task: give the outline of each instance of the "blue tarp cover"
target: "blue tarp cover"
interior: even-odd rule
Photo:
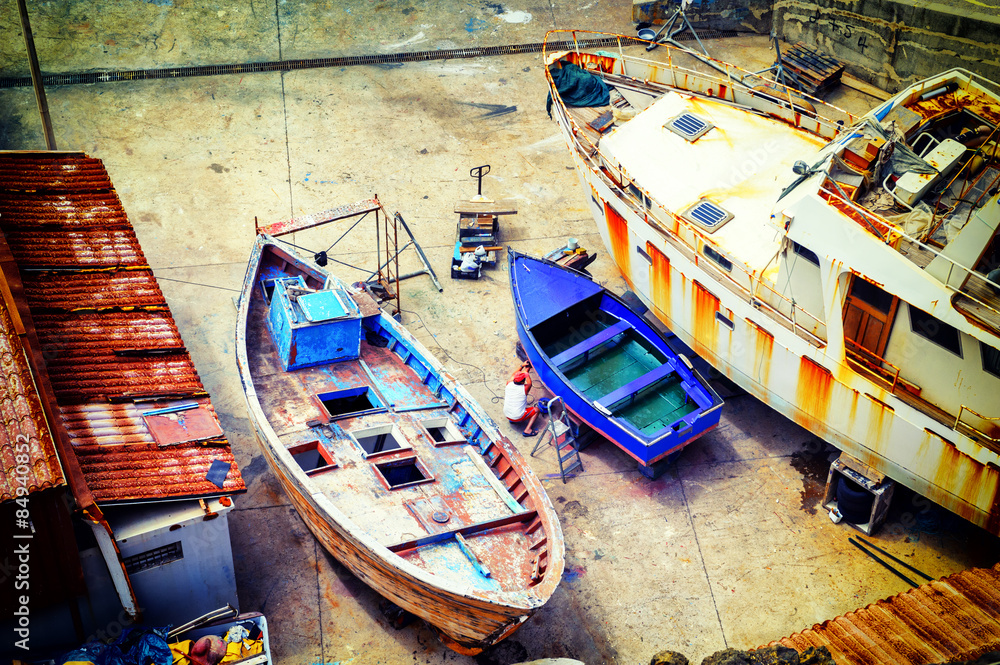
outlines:
[[[602,79],[572,63],[562,63],[561,67],[554,65],[550,66],[550,73],[562,100],[567,106],[588,107],[609,105],[610,101],[609,90]],[[552,97],[550,93],[547,99],[546,106],[547,113],[551,119]]]
[[[99,642],[88,642],[79,648],[64,655],[56,661],[58,665],[62,665],[91,663],[95,665],[171,665],[174,660],[166,639],[170,627],[158,628],[142,628],[126,627],[118,638],[110,645]]]

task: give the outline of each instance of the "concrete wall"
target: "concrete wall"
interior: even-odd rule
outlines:
[[[1000,12],[989,12],[984,3],[960,0],[952,4],[906,0],[858,0],[852,3],[833,0],[775,0],[773,13],[775,28],[783,40],[792,43],[801,41],[819,48],[846,63],[851,74],[893,93],[918,80],[954,67],[960,67],[1000,82]]]
[[[696,0],[686,13],[696,28],[748,31],[769,35],[772,24],[779,37],[787,43],[805,42],[843,61],[852,75],[893,93],[916,81],[955,67],[963,68],[1000,83],[1000,12],[991,9],[990,3],[973,0],[943,0],[939,3],[917,0],[775,0]],[[679,6],[677,0],[633,0],[632,21],[660,24]]]
[[[749,31],[766,35],[770,33],[772,21],[772,8],[773,0],[693,0],[692,4],[684,13],[697,30],[703,29]],[[633,0],[632,18],[635,23],[652,23],[659,26],[675,12],[679,5],[678,0]]]

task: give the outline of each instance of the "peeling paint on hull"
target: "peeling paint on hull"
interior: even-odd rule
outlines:
[[[360,302],[364,327],[360,356],[283,372],[279,353],[268,330],[263,289],[276,277],[270,270],[304,277],[312,289],[325,289],[325,272],[275,246],[270,236],[261,235],[254,248],[240,301],[237,328],[237,359],[250,417],[263,456],[306,525],[333,556],[377,593],[427,622],[451,649],[471,656],[507,637],[546,602],[557,587],[564,568],[564,541],[556,513],[540,482],[518,452],[462,386],[394,319]],[[321,403],[336,386],[363,387],[385,397],[383,408],[345,407],[345,412],[327,413]],[[388,479],[393,467],[417,459],[425,475],[417,482]],[[387,423],[393,431],[369,448],[361,447],[362,430]],[[308,470],[297,457],[308,445],[333,457]]]

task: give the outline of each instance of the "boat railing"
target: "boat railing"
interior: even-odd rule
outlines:
[[[943,271],[936,269],[932,274],[940,280],[949,291],[958,293],[993,313],[993,316],[1000,318],[1000,296],[996,295],[993,284],[981,273],[952,259],[939,248],[907,233],[897,225],[878,214],[865,209],[839,193],[825,188],[820,188],[819,194],[886,244],[905,255],[915,248],[932,256],[934,260],[943,260],[947,266]],[[926,269],[926,260],[922,266]]]
[[[622,75],[664,92],[675,89],[687,94],[696,93],[720,102],[780,118],[788,123],[829,140],[834,138],[846,124],[853,124],[858,118],[850,113],[823,101],[730,64],[715,60],[687,51],[671,47],[666,50],[666,62],[654,61],[638,56],[622,54],[620,59]],[[706,64],[719,73],[707,72],[683,65],[684,60],[691,60],[693,65]],[[811,105],[815,112],[807,108],[804,103]]]
[[[947,192],[951,191],[956,182],[962,181],[960,200],[964,200],[967,195],[974,190],[980,178],[985,177],[989,169],[983,168],[980,172],[978,178],[973,179],[977,156],[982,155],[984,150],[996,150],[987,147],[1000,136],[1000,126],[992,130],[983,143],[975,151],[972,158],[968,159],[955,173],[944,188],[940,192],[932,208],[932,220],[926,237],[931,237],[948,218],[948,214],[938,211],[943,207],[943,200]],[[992,182],[986,184],[975,201],[971,202],[966,218],[965,223],[969,221],[972,215],[982,204],[984,198],[989,196],[989,192],[1000,182],[1000,175],[997,175]],[[984,167],[991,159],[987,156],[984,163],[979,164]]]
[[[809,312],[781,293],[767,280],[759,276],[738,259],[731,260],[732,271],[725,271],[706,258],[698,251],[706,246],[722,253],[726,251],[714,243],[705,234],[682,218],[658,203],[646,192],[642,193],[651,204],[645,211],[645,219],[657,222],[663,236],[690,261],[702,269],[712,273],[716,280],[756,309],[765,313],[785,327],[817,347],[825,346],[825,321]],[[636,212],[644,210],[644,203],[630,191],[617,189],[619,193]]]
[[[985,423],[1000,423],[1000,417],[989,417],[981,414],[966,405],[962,404],[956,417],[953,429],[961,432],[969,437],[981,442],[985,441],[993,445],[987,446],[996,452],[1000,452],[1000,437],[995,436],[991,436],[984,431],[981,426],[978,427],[962,419],[962,417],[966,412],[978,418]],[[993,425],[992,429],[997,430],[997,425]]]
[[[617,48],[616,67],[612,70],[600,69],[606,75],[626,77],[648,88],[658,88],[662,91],[677,89],[689,94],[697,94],[783,119],[794,125],[831,140],[844,126],[853,125],[859,118],[847,111],[808,94],[763,77],[759,74],[687,49],[662,43],[661,58],[656,60],[640,55],[626,54],[625,47],[645,46],[647,42],[632,37],[610,33],[568,30],[553,30],[546,34],[544,56],[546,63],[553,50],[563,51],[572,44],[572,58],[584,69],[601,57],[581,50],[599,45]],[[816,110],[811,112],[803,106],[804,100]]]
[[[1000,452],[1000,438],[992,436],[985,431],[986,427],[963,420],[963,415],[970,414],[980,419],[981,423],[993,423],[1000,422],[1000,417],[990,417],[982,415],[964,404],[960,406],[958,413],[953,422],[944,420],[951,415],[920,395],[920,387],[908,382],[900,376],[900,368],[849,338],[845,338],[845,353],[848,364],[906,403],[934,418],[943,424],[950,425],[952,429],[975,440],[992,444],[990,447]]]
[[[845,350],[848,361],[850,361],[890,392],[895,394],[900,382],[900,368],[854,341],[845,337]]]

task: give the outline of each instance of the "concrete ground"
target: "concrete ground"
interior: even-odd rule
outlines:
[[[626,455],[605,441],[583,451],[585,473],[563,484],[552,449],[531,459],[561,517],[567,548],[567,573],[550,602],[509,639],[476,659],[455,655],[420,623],[395,631],[379,612],[379,598],[319,547],[272,478],[251,435],[234,360],[234,303],[254,233],[254,218],[265,224],[379,195],[387,208],[405,217],[444,285],[440,294],[425,275],[408,280],[402,286],[403,321],[502,423],[501,387],[515,364],[515,334],[506,274],[499,266],[475,282],[448,279],[455,226],[454,201],[476,193],[468,169],[490,163],[484,194],[518,200],[519,214],[503,219],[502,238],[508,246],[540,255],[574,237],[601,256],[589,269],[601,283],[620,293],[625,285],[606,259],[563,140],[544,110],[546,92],[540,53],[478,59],[54,87],[47,91],[58,148],[83,151],[104,160],[232,443],[249,489],[230,519],[241,610],[266,614],[276,663],[510,663],[544,657],[573,657],[588,663],[643,663],[663,648],[681,651],[697,662],[717,649],[755,647],[908,588],[847,542],[857,531],[830,522],[820,505],[832,448],[748,396],[731,396],[718,429],[684,450],[676,465],[655,482],[645,479]],[[261,3],[257,0],[106,0],[29,3],[41,68],[46,73],[218,64],[540,42],[549,28],[606,29],[633,35],[630,3],[619,0],[461,1]],[[998,562],[998,540],[901,489],[886,525],[874,541],[934,577]],[[31,88],[0,89],[0,149],[44,149]],[[705,41],[712,55],[756,71],[773,62],[766,37],[742,36]],[[14,0],[0,0],[0,77],[27,74]],[[374,268],[373,227],[365,221],[330,253],[343,262]],[[326,248],[348,228],[344,223],[297,235],[294,242],[312,251]],[[862,111],[875,100],[841,87],[832,98],[847,109]],[[401,273],[420,266],[411,248],[402,255]],[[526,456],[536,440],[507,432]],[[337,274],[352,281],[368,274],[342,265]]]

